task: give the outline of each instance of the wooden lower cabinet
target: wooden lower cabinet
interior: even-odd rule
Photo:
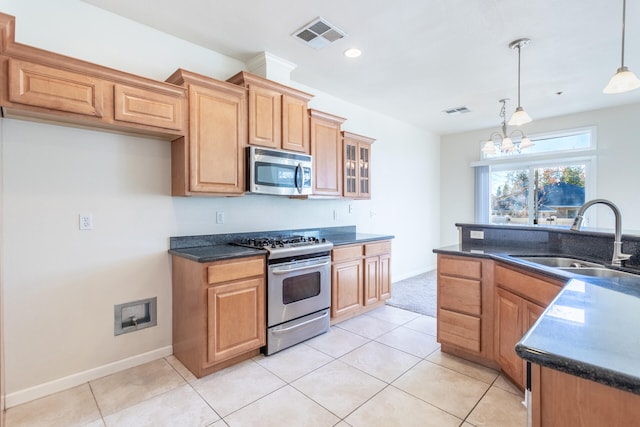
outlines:
[[[639,421],[640,395],[635,394],[582,378],[534,364],[532,368],[532,427],[564,427],[569,426],[592,427],[618,427],[637,426]]]
[[[331,317],[336,318],[348,316],[351,314],[358,313],[363,306],[362,263],[360,258],[357,259],[334,263],[332,270],[332,298]]]
[[[336,323],[383,305],[385,300],[391,297],[391,240],[334,247],[332,254],[332,300],[331,311],[332,323]]]
[[[437,340],[441,343],[443,351],[455,354],[488,366],[495,367],[493,359],[493,261],[479,258],[438,255],[438,287]]]
[[[260,256],[204,263],[198,263],[175,255],[172,260],[173,268],[173,344],[174,354],[197,378],[259,354],[260,348],[266,344],[266,319],[265,310],[266,302],[265,257]]]
[[[524,389],[526,382],[526,363],[516,354],[514,349],[515,345],[524,335],[542,313],[544,308],[501,288],[496,288],[495,317],[495,358],[501,368],[520,388]]]
[[[494,349],[495,359],[503,371],[515,384],[524,389],[526,382],[526,363],[515,353],[515,346],[542,313],[546,307],[561,289],[562,283],[524,272],[501,265],[497,265],[495,269],[495,322]]]
[[[385,300],[391,297],[391,277],[390,266],[391,258],[390,254],[391,248],[391,241],[368,244],[364,246],[366,256],[364,260],[365,269],[364,270],[364,304],[365,306],[377,303]]]
[[[515,353],[515,346],[542,313],[546,307],[561,289],[563,282],[531,273],[491,260],[477,257],[457,256],[438,254],[438,296],[437,335],[443,351],[492,367],[500,369],[523,390],[526,382],[525,362]]]
[[[230,283],[211,286],[207,289],[208,345],[207,359],[210,364],[222,361],[260,347],[265,344],[265,326],[258,320],[264,317],[265,297],[265,287],[264,278],[260,277],[235,281]]]

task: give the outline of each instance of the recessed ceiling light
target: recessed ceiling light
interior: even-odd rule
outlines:
[[[362,51],[360,49],[356,48],[351,48],[344,51],[344,55],[347,57],[352,58],[356,58],[361,56],[362,55]]]

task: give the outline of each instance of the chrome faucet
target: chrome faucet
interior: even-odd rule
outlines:
[[[591,206],[595,204],[603,204],[611,208],[615,217],[615,233],[613,254],[612,261],[612,265],[621,266],[621,262],[629,259],[632,255],[622,253],[622,240],[621,242],[622,228],[621,224],[622,222],[620,211],[615,204],[605,199],[595,199],[585,203],[579,210],[570,229],[574,231],[579,231],[581,227],[585,211]]]

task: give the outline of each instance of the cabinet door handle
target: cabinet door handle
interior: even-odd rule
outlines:
[[[306,321],[296,325],[286,328],[281,329],[273,330],[273,334],[275,334],[284,333],[303,326],[308,324],[322,319],[327,317],[330,313],[328,311],[323,314],[323,315]]]
[[[311,265],[292,269],[275,269],[271,272],[277,275],[288,274],[286,273],[301,271],[301,270],[314,269],[319,267],[323,267],[329,264],[329,262],[323,262],[325,263]]]

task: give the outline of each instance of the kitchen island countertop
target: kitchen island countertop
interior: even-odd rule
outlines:
[[[638,330],[640,323],[640,277],[610,278],[590,277],[571,273],[516,258],[520,255],[548,255],[573,256],[569,253],[526,243],[512,242],[502,245],[493,243],[485,245],[480,241],[434,249],[435,253],[442,254],[491,258],[535,273],[539,273],[566,280],[566,284],[536,322],[516,345],[516,353],[524,359],[533,363],[640,395],[640,334]],[[606,264],[605,260],[589,259]]]
[[[637,330],[640,323],[640,279],[626,279],[583,278],[570,280],[534,325],[525,335],[516,346],[516,352],[520,357],[534,363],[640,395],[640,335]]]

